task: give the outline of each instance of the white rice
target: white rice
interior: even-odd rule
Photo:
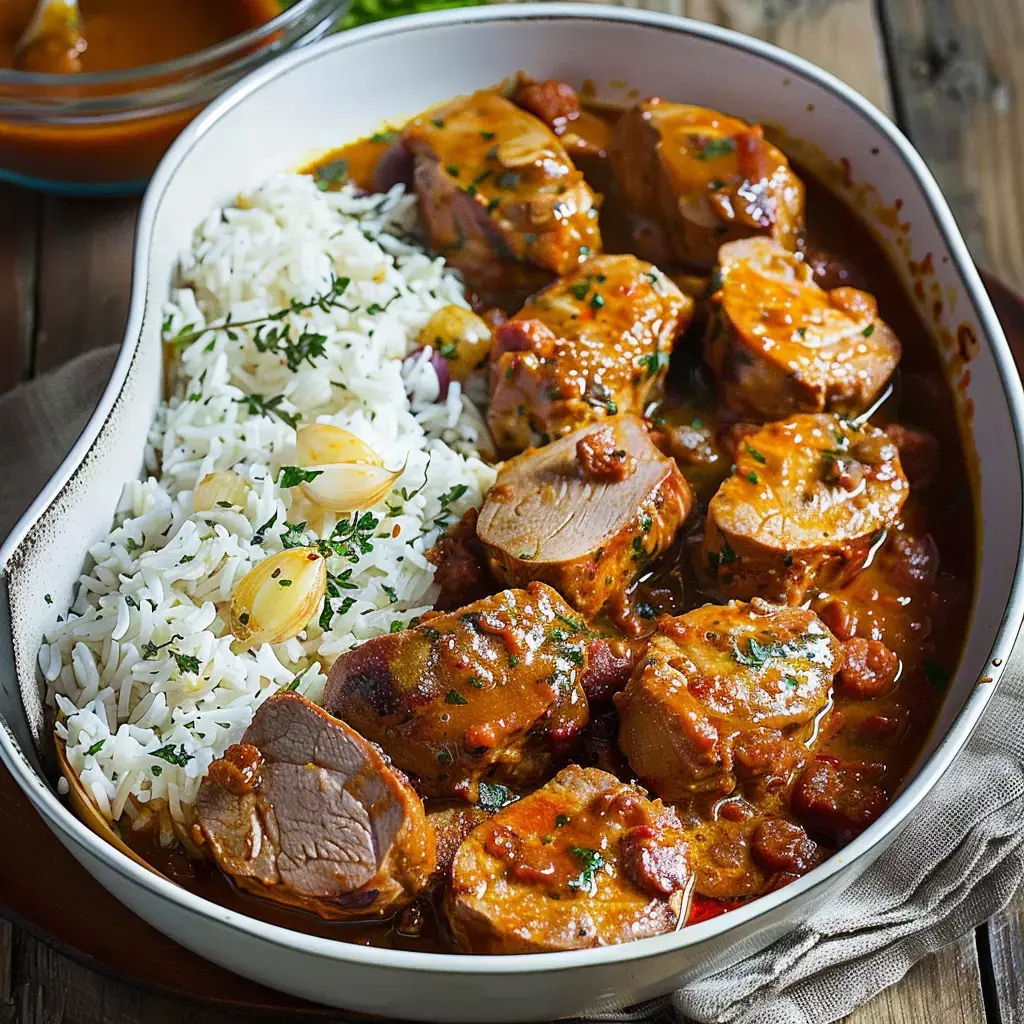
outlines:
[[[443,402],[428,352],[408,358],[430,313],[447,304],[467,305],[460,280],[414,242],[415,202],[397,187],[384,197],[321,192],[310,178],[287,173],[209,215],[181,260],[178,286],[165,310],[164,338],[210,325],[249,321],[328,292],[336,278],[350,279],[337,304],[287,315],[295,339],[304,327],[324,337],[324,354],[291,370],[282,356],[254,345],[255,325],[205,332],[182,351],[172,398],[161,406],[146,447],[148,478],[125,484],[111,533],[89,551],[90,563],[70,612],[56,620],[38,655],[50,698],[64,716],[57,728],[67,745],[67,758],[100,807],[115,820],[125,813],[139,824],[151,818],[145,807],[167,809],[177,825],[188,824],[191,805],[210,763],[239,740],[261,702],[284,687],[320,701],[328,668],[339,654],[366,639],[402,626],[431,607],[437,592],[426,554],[444,527],[481,501],[495,474],[477,455],[491,447],[479,411],[454,383]],[[280,550],[286,521],[309,518],[301,508],[289,516],[294,494],[275,485],[281,467],[295,462],[295,430],[277,415],[263,415],[247,397],[259,395],[288,420],[331,422],[358,434],[392,467],[406,466],[390,495],[372,509],[371,550],[328,559],[329,572],[352,571],[327,633],[319,627],[320,608],[302,634],[282,644],[243,651],[228,631],[226,607],[235,585],[258,561]],[[229,508],[194,514],[191,493],[204,474],[232,468],[252,483],[244,513]],[[317,532],[329,535],[337,520],[329,515]]]

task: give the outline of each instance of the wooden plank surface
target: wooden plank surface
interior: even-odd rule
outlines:
[[[1024,289],[1024,151],[1024,114],[1020,101],[1024,84],[1024,4],[1019,0],[833,0],[627,0],[631,5],[690,15],[750,33],[801,54],[844,79],[898,119],[937,174],[977,258]],[[135,200],[92,202],[45,199],[0,186],[0,392],[87,349],[119,341],[126,313]],[[921,962],[899,983],[847,1019],[852,1024],[1024,1024],[1024,905],[1024,901],[991,923],[981,950],[983,963],[973,936]],[[0,920],[0,1024],[101,1024],[184,1022],[191,1024],[233,1024],[239,1017],[135,989],[78,965]],[[986,1016],[981,980],[983,969],[991,972],[993,997]]]

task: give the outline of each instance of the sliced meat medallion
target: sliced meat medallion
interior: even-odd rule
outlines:
[[[491,353],[488,422],[497,445],[505,455],[556,439],[587,423],[620,413],[642,414],[647,403],[662,386],[675,340],[691,320],[695,304],[655,267],[628,255],[607,255],[593,258],[531,298],[515,316],[496,330]]]
[[[493,573],[512,585],[538,579],[554,587],[582,614],[591,618],[609,602],[620,598],[633,579],[670,544],[693,504],[689,489],[675,462],[665,457],[652,442],[641,420],[633,416],[616,416],[602,424],[589,425],[540,449],[528,451],[507,463],[488,494],[478,520],[478,535],[485,545]]]
[[[444,908],[453,934],[463,950],[476,953],[522,953],[585,948],[615,944],[675,930],[687,909],[691,884],[687,847],[675,812],[600,769],[569,766],[539,790],[506,808],[472,832],[456,853]]]
[[[843,582],[861,566],[871,548],[896,521],[909,492],[895,445],[871,425],[856,426],[833,415],[802,415],[767,425],[744,438],[737,448],[734,473],[724,481],[709,504],[704,541],[698,560],[698,571],[708,576],[710,587],[726,598],[748,599],[756,597],[799,605],[811,589],[826,591]]]
[[[870,294],[845,286],[826,292],[813,281],[813,270],[797,256],[768,239],[754,239],[723,245],[719,253],[720,290],[712,297],[715,310],[709,321],[704,354],[718,385],[719,397],[727,407],[740,416],[768,420],[802,412],[862,412],[877,397],[900,361],[901,346],[893,331],[879,318],[876,300]]]
[[[841,645],[812,611],[733,602],[727,605],[706,605],[676,618],[662,617],[626,689],[614,697],[621,719],[619,742],[637,776],[667,802],[685,801],[696,793],[713,792],[725,797],[737,787],[737,778],[779,769],[784,776],[789,772],[790,744],[826,705],[834,675],[841,662]]]
[[[414,185],[431,247],[462,272],[471,286],[488,292],[521,291],[526,295],[555,275],[568,273],[589,254],[600,252],[601,243],[594,195],[549,126],[495,91],[481,91],[432,108],[410,121],[402,134],[403,145],[415,155]]]
[[[387,915],[411,900],[426,884],[435,866],[434,832],[428,827],[420,798],[373,744],[296,693],[286,693],[270,698],[258,711],[239,745],[231,746],[222,758],[214,762],[202,784],[195,806],[194,838],[241,889],[270,900],[311,911],[327,919],[361,918]]]
[[[586,633],[574,612],[551,588],[535,582],[525,590],[507,590],[449,613],[436,615],[416,628],[374,638],[338,658],[330,671],[323,705],[383,748],[424,794],[476,800],[481,781],[520,786],[536,784],[566,752],[590,718],[581,680],[587,662]]]
[[[763,138],[762,129],[709,109],[667,102],[654,97],[639,104],[619,118],[609,155],[618,185],[633,214],[643,220],[644,229],[635,232],[638,253],[656,262],[669,258],[690,266],[713,266],[721,243],[756,235],[767,235],[789,250],[795,249],[804,218],[804,186],[791,170],[785,155]]]

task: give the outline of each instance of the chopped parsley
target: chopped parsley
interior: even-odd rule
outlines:
[[[555,819],[555,828],[561,828],[570,823],[571,819],[569,815],[563,814],[558,814]]]
[[[332,554],[356,564],[360,555],[372,552],[373,546],[371,539],[380,520],[369,511],[361,514],[357,512],[349,519],[340,521],[335,527],[329,539],[317,542],[320,553],[325,557]]]
[[[871,336],[875,330],[875,326],[873,322],[872,324],[870,324],[861,332],[863,337],[867,338]]]
[[[101,750],[107,740],[103,738],[91,745],[86,752],[86,756],[94,756]]]
[[[172,765],[182,767],[186,766],[188,762],[192,760],[194,755],[188,753],[182,743],[179,748],[178,752],[175,752],[174,744],[168,744],[156,750],[148,752],[152,757],[159,758]]]
[[[370,142],[380,144],[389,144],[395,141],[398,136],[398,132],[392,129],[381,132],[375,132],[370,138]]]
[[[759,451],[753,448],[748,442],[744,446],[746,451],[754,460],[760,464],[766,464],[766,457]]]
[[[442,748],[437,755],[437,761],[443,766],[452,765],[453,757],[450,751],[446,748]]]
[[[270,418],[275,417],[294,429],[298,427],[299,415],[288,412],[280,408],[281,403],[285,401],[285,395],[281,394],[267,398],[261,394],[253,393],[234,400],[246,406],[250,415],[255,416],[262,415]]]
[[[252,538],[250,543],[253,545],[262,545],[265,538],[266,532],[274,526],[277,520],[277,513],[275,510],[270,519],[257,529]]]
[[[304,521],[297,524],[287,523],[281,537],[282,546],[286,549],[304,546],[306,541],[305,532],[307,523]]]
[[[754,484],[759,484],[759,477],[756,471],[751,470],[746,474],[748,481]]]
[[[648,380],[655,376],[660,370],[669,365],[670,357],[669,353],[658,350],[653,353],[648,354],[640,357],[638,361],[639,366],[645,369],[645,376]]]
[[[605,303],[604,298],[600,294],[596,293],[591,297],[589,304],[595,312],[604,307]]]
[[[734,152],[736,148],[735,141],[730,138],[713,138],[705,141],[700,150],[696,155],[697,159],[703,161],[720,158],[728,155]]]
[[[590,288],[589,280],[575,284],[569,287],[569,291],[576,299],[580,301],[584,300],[589,292]]]
[[[315,168],[313,174],[314,182],[321,191],[327,191],[333,186],[342,186],[348,181],[349,173],[349,166],[347,158],[340,158],[328,162]]]
[[[302,483],[311,481],[323,473],[323,470],[311,470],[296,466],[283,466],[278,481],[278,486],[286,489],[295,487]]]
[[[44,601],[49,605],[53,605],[53,600],[51,595],[47,593],[44,596]]]
[[[477,806],[483,810],[494,813],[516,800],[515,795],[511,793],[509,789],[503,785],[485,782],[479,783]]]
[[[569,887],[586,893],[593,898],[597,892],[596,874],[605,864],[604,856],[599,852],[588,848],[576,846],[569,846],[568,850],[580,861],[583,867],[578,877],[569,881]]]
[[[458,691],[453,688],[449,690],[444,699],[445,703],[451,705],[466,705],[469,703],[467,699],[461,695]]]
[[[788,642],[772,640],[764,644],[758,642],[755,637],[749,638],[746,652],[742,651],[735,640],[732,645],[734,658],[741,665],[760,671],[774,658],[781,658],[796,655],[806,643],[806,638],[797,638]]]
[[[190,672],[198,675],[200,671],[200,663],[198,657],[176,653],[172,654],[180,672]]]

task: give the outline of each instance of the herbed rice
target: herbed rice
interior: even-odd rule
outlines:
[[[165,310],[164,339],[227,322],[233,325],[202,334],[179,349],[173,393],[160,407],[145,450],[148,478],[125,484],[110,535],[89,550],[90,562],[68,615],[56,620],[38,655],[50,699],[64,716],[57,726],[71,764],[101,809],[115,820],[126,814],[138,828],[158,817],[165,832],[188,824],[191,805],[210,763],[239,740],[260,704],[283,687],[320,702],[329,666],[339,654],[370,637],[403,627],[432,606],[437,590],[426,554],[445,526],[481,501],[495,474],[477,455],[490,444],[479,412],[454,381],[443,402],[428,351],[415,355],[417,331],[445,304],[467,305],[460,279],[415,243],[416,202],[398,186],[385,196],[358,196],[353,189],[323,193],[308,176],[283,174],[207,217],[180,262],[178,286]],[[280,468],[296,462],[294,423],[330,422],[358,434],[393,468],[405,467],[390,495],[358,519],[371,544],[328,557],[328,571],[346,579],[325,632],[319,607],[303,633],[282,644],[244,651],[228,632],[228,603],[235,585],[257,562],[280,550],[288,521],[315,520],[298,492],[276,486]],[[337,301],[286,315],[295,339],[304,329],[322,337],[323,353],[291,367],[279,352],[258,350],[251,320],[334,291],[343,277],[350,279]],[[193,512],[192,491],[205,474],[232,468],[252,484],[244,508]],[[329,536],[339,519],[328,513],[316,533]]]

